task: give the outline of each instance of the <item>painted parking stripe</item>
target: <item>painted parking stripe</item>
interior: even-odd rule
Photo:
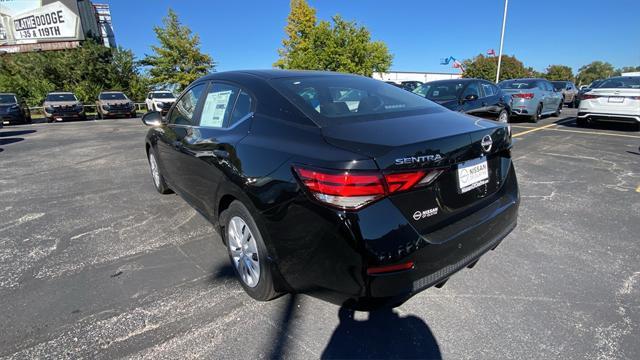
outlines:
[[[516,137],[524,135],[533,132],[541,130],[561,124],[575,120],[573,119],[575,118],[570,118],[559,122],[546,125],[521,132],[515,134],[514,133],[512,137]]]
[[[549,124],[544,126],[532,128],[527,126],[512,125],[511,128],[517,128],[530,129],[528,130],[517,133],[512,136],[513,137],[521,136],[535,131],[543,130],[574,133],[609,136],[631,138],[640,139],[640,136],[614,133],[603,132],[599,131],[589,131],[581,130],[565,129],[551,128],[551,127],[571,121],[575,120],[572,118],[557,123]]]
[[[636,188],[636,192],[640,193],[640,185]]]

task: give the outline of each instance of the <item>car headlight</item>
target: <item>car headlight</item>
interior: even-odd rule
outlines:
[[[102,109],[106,111],[108,111],[110,108],[110,106],[106,104],[104,104],[103,106],[102,104]]]
[[[50,113],[54,112],[54,108],[51,106],[47,106],[46,108],[45,106],[45,111],[49,113]]]

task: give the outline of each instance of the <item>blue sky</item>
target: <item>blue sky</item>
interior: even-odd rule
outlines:
[[[370,30],[373,39],[385,41],[394,56],[392,70],[451,72],[458,70],[439,64],[440,58],[451,56],[461,59],[470,58],[491,48],[498,50],[504,0],[411,1],[311,0],[310,5],[316,8],[319,19],[328,19],[336,13],[365,26]],[[640,65],[640,0],[510,0],[504,48],[505,54],[515,55],[527,65],[541,71],[551,64],[565,64],[571,66],[575,74],[579,67],[594,60],[608,61],[616,67]],[[176,11],[184,24],[200,35],[203,51],[209,53],[217,63],[217,71],[241,69],[269,68],[277,58],[277,50],[280,46],[289,9],[289,0],[243,1],[165,0],[143,1],[121,0],[103,0],[111,5],[116,38],[119,45],[132,49],[139,58],[151,52],[150,45],[157,43],[152,27],[160,24],[170,7]]]

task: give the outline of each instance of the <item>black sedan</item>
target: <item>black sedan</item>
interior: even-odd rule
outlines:
[[[509,121],[511,110],[511,99],[510,95],[504,94],[499,87],[488,81],[480,79],[453,79],[451,80],[442,80],[430,82],[424,84],[413,91],[415,93],[439,104],[451,110],[462,112],[472,115],[505,123]]]
[[[147,113],[141,120],[150,127],[145,144],[153,182],[160,193],[176,192],[219,229],[237,277],[247,293],[257,300],[268,300],[287,292],[302,292],[354,308],[368,308],[386,305],[397,305],[426,288],[443,284],[455,272],[473,265],[484,253],[495,248],[516,226],[520,196],[510,152],[512,139],[506,125],[458,114],[401,89],[369,78],[335,73],[267,70],[213,73],[194,82],[182,93],[164,120],[159,112]]]
[[[10,93],[0,93],[0,123],[5,121],[11,124],[28,124],[32,122],[30,110],[25,101],[17,96],[16,94]]]

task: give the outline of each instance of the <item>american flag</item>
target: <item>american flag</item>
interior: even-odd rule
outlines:
[[[487,55],[493,56],[497,55],[495,53],[495,50],[494,49],[490,49],[486,51]]]

